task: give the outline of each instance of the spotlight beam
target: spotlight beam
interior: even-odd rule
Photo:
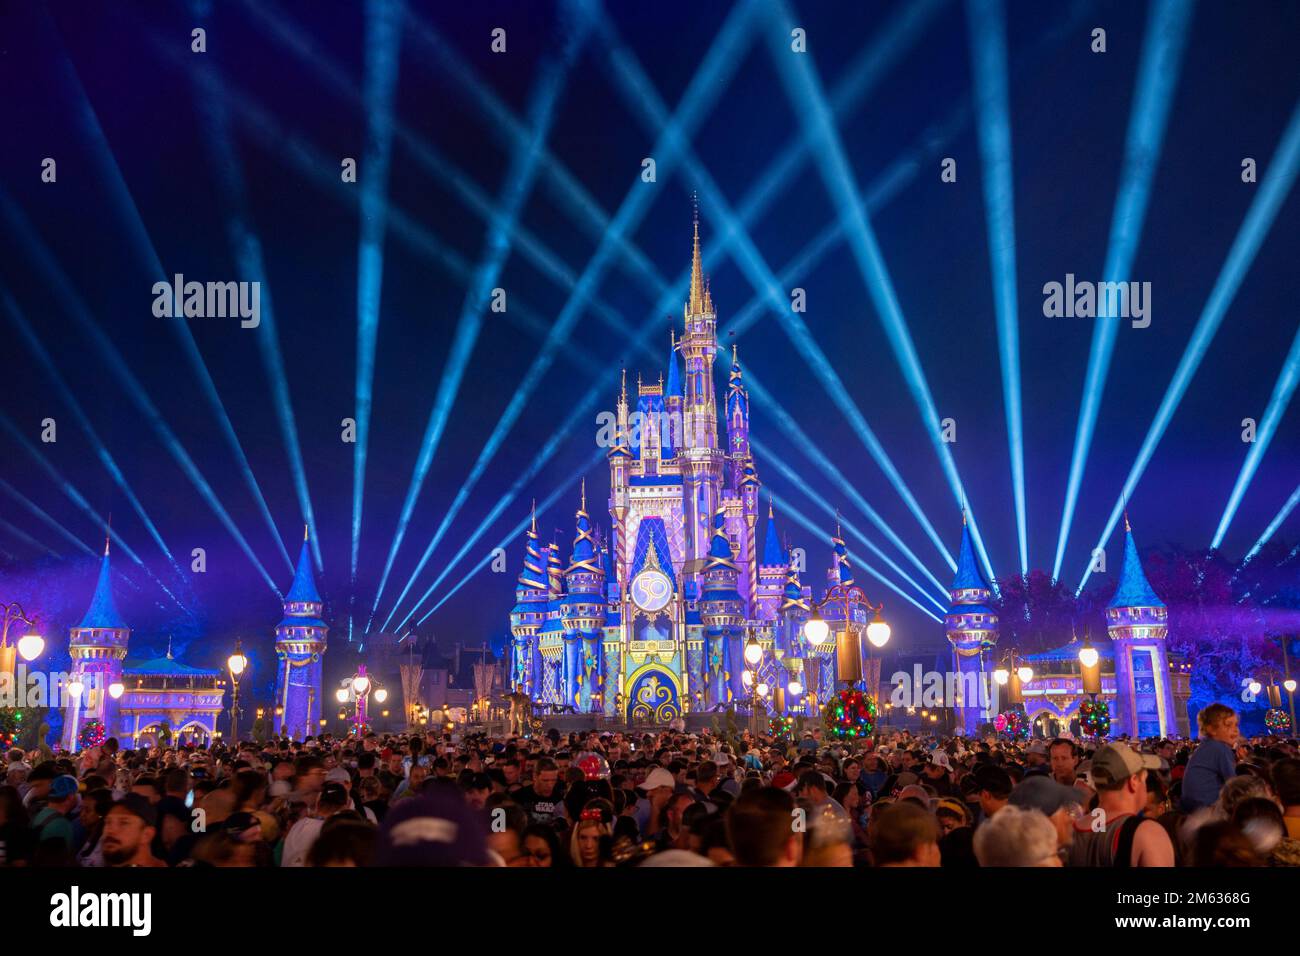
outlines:
[[[1260,179],[1258,191],[1245,216],[1202,311],[1188,344],[1163,397],[1097,545],[1103,548],[1118,521],[1126,502],[1132,495],[1240,287],[1279,210],[1294,184],[1300,165],[1300,105],[1298,101],[1276,150]],[[1090,561],[1075,593],[1081,592],[1092,572]]]
[[[1300,484],[1296,488],[1243,559],[1239,567],[1238,572],[1257,555],[1290,515],[1300,502]]]
[[[938,544],[938,535],[845,387],[829,359],[816,343],[801,315],[791,312],[780,283],[712,177],[687,143],[682,145],[681,151],[687,174],[696,182],[725,233],[732,237],[732,256],[753,287],[764,296],[773,312],[783,316],[781,325],[868,449],[920,523]],[[653,130],[663,130],[667,121],[667,110],[649,78],[608,18],[602,18],[599,27],[605,39],[615,80],[629,107],[640,114]]]
[[[91,312],[23,213],[4,192],[0,190],[0,211],[12,231],[21,237],[20,245],[38,265],[53,295],[73,318],[117,379],[131,401],[205,501],[277,597],[283,599],[280,591],[215,493],[117,348],[94,319]]]
[[[0,479],[0,489],[13,499],[27,511],[78,549],[91,557],[96,556],[94,551],[46,512],[3,479]]]
[[[544,343],[515,391],[479,455],[462,490],[478,480],[526,407],[528,400],[562,350],[616,253],[618,236],[632,236],[659,193],[658,188],[641,180],[639,174],[625,195],[606,233],[559,313]],[[757,4],[752,0],[745,0],[732,9],[678,105],[678,109],[648,154],[655,159],[657,169],[664,173],[674,167],[690,134],[705,117],[722,92],[733,71],[738,68],[755,18]],[[405,595],[432,552],[432,544],[402,591]],[[450,521],[444,516],[443,531]],[[400,598],[388,620],[400,605]],[[648,322],[645,332],[654,327]]]
[[[515,542],[532,520],[531,514],[513,528],[458,582],[421,618],[417,625],[425,621],[491,561],[495,550],[502,549]],[[552,507],[562,494],[566,492],[572,493],[574,487],[582,475],[604,457],[602,450],[598,449],[596,453],[571,474],[538,504],[537,510],[543,512]],[[499,515],[504,509],[504,504],[499,511],[494,508],[494,513]]]
[[[7,432],[13,441],[22,447],[45,474],[53,485],[98,527],[107,528],[107,534],[135,564],[139,565],[183,612],[193,618],[193,613],[162,581],[137,554],[89,503],[79,490],[60,473],[12,420],[0,412],[0,428]]]
[[[108,193],[132,234],[135,247],[140,250],[148,271],[160,281],[169,276],[162,263],[90,100],[70,59],[65,56],[63,62],[69,87],[73,92],[82,127],[93,142],[102,173],[112,186]],[[194,375],[215,417],[248,489],[287,567],[292,570],[293,566],[265,499],[211,376],[185,319],[178,316],[167,322],[177,336]]]
[[[856,553],[849,551],[849,555],[857,567],[879,581],[933,620],[942,623],[942,619],[878,571]],[[825,529],[819,526],[800,511],[787,499],[773,492],[769,492],[776,507],[780,509],[783,515],[790,517],[798,524],[818,539],[825,540]]]
[[[89,438],[101,463],[175,571],[181,581],[187,583],[181,568],[136,494],[127,481],[121,469],[94,427],[80,402],[76,398],[69,384],[54,365],[52,358],[8,291],[4,289],[0,294],[7,313],[48,378],[55,384],[79,425]]]
[[[969,498],[961,481],[950,449],[942,440],[939,415],[874,231],[867,219],[845,151],[828,108],[821,83],[807,55],[793,54],[785,44],[795,24],[784,1],[767,8],[775,28],[768,31],[771,53],[795,112],[803,123],[826,188],[845,223],[845,232],[853,255],[922,418],[923,425],[955,497],[965,509],[976,551],[995,590],[996,580]]]
[[[483,322],[484,314],[512,248],[512,235],[537,178],[542,147],[552,128],[555,110],[573,64],[586,40],[585,23],[580,32],[569,37],[561,57],[548,59],[541,68],[529,109],[531,135],[512,154],[496,216],[491,217],[479,266],[467,288],[457,325],[457,332],[421,444],[420,450],[370,613],[369,630],[443,434]],[[426,549],[396,603],[401,604],[413,581],[426,565],[453,511],[444,511],[444,523]],[[467,494],[466,485],[462,485],[455,509]]]
[[[0,519],[0,527],[9,532],[10,535],[37,551],[42,553],[46,553],[61,561],[64,556],[47,545],[43,544],[21,529],[4,519]]]
[[[1175,87],[1179,76],[1193,5],[1182,0],[1158,0],[1150,8],[1139,65],[1134,104],[1130,114],[1121,179],[1112,218],[1104,276],[1106,282],[1127,282],[1143,225]],[[1077,426],[1052,577],[1059,579],[1065,551],[1121,320],[1119,316],[1100,314],[1096,318]]]
[[[823,495],[819,495],[798,473],[795,469],[786,464],[783,458],[765,445],[751,439],[751,445],[762,454],[764,462],[770,462],[779,474],[831,519],[838,519],[841,525],[899,576],[940,610],[946,612],[947,608],[932,596],[916,581],[871,540],[838,513],[829,503]]]
[[[1021,386],[1014,195],[1006,38],[1006,12],[1001,0],[967,0],[967,15],[974,71],[975,99],[979,121],[977,127],[984,176],[983,184],[1005,414],[1006,419],[1021,575],[1028,575],[1027,531]]]
[[[1211,548],[1217,551],[1255,474],[1300,381],[1300,329],[1298,329],[1259,424],[1255,440],[1250,446],[1211,543]]]
[[[365,98],[367,110],[367,144],[358,173],[361,211],[358,256],[357,329],[355,433],[350,561],[351,581],[355,584],[358,564],[364,488],[382,288],[384,240],[386,235],[387,183],[392,142],[393,102],[398,73],[401,17],[399,8],[390,0],[367,0],[365,11]],[[349,614],[349,642],[351,638],[351,618]]]
[[[261,324],[255,332],[263,367],[271,389],[273,403],[303,520],[311,531],[309,537],[317,571],[323,568],[319,536],[285,368],[261,245],[248,213],[246,185],[241,164],[231,136],[225,100],[214,93],[215,81],[206,70],[196,70],[194,74],[195,106],[202,120],[201,126],[229,212],[227,230],[232,251],[241,273],[249,281],[260,283],[261,290]]]

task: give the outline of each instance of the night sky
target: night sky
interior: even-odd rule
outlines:
[[[409,237],[389,229],[384,258],[359,562],[355,585],[348,581],[355,446],[340,440],[340,421],[356,414],[359,184],[340,183],[339,162],[373,149],[364,103],[366,4],[337,2],[5,5],[0,11],[0,187],[48,247],[65,286],[86,304],[276,584],[286,590],[290,574],[187,358],[176,325],[187,322],[290,557],[296,560],[304,521],[257,336],[231,318],[155,319],[152,283],[177,272],[201,281],[244,279],[227,236],[231,210],[196,93],[193,69],[217,70],[251,225],[259,244],[317,528],[324,570],[318,576],[332,627],[328,667],[343,668],[350,605],[356,644],[364,630],[440,381],[446,368],[467,285]],[[1099,281],[1105,257],[1147,13],[1145,4],[1011,2],[1006,12],[1030,568],[1051,570],[1094,320],[1043,317],[1041,287],[1068,274]],[[1270,160],[1300,96],[1300,5],[1203,3],[1196,6],[1131,278],[1152,283],[1152,326],[1121,325],[1061,577],[1077,583],[1252,200],[1268,174]],[[936,124],[966,110],[973,79],[966,7],[946,2],[857,107],[837,118],[854,177],[868,185],[900,158],[914,154],[922,165],[871,220],[940,415],[957,420],[957,442],[950,446],[998,576],[1019,569],[979,145],[973,121],[932,157],[924,148]],[[279,601],[132,401],[121,377],[69,310],[27,239],[4,222],[0,277],[186,574],[176,575],[97,455],[67,398],[5,314],[1,412],[148,565],[148,573],[115,548],[118,604],[134,628],[132,659],[160,653],[170,630],[191,664],[215,664],[236,637],[269,663]],[[1208,547],[1247,450],[1241,420],[1261,418],[1297,329],[1300,195],[1286,197],[1129,506],[1140,546]],[[408,23],[402,30],[393,120],[496,204],[508,191],[512,151],[497,124],[466,91],[464,67],[523,122],[577,15],[568,4],[409,4],[422,29],[435,31],[462,58],[461,66],[433,56]],[[931,521],[956,553],[962,517],[849,248],[841,243],[794,284],[808,290],[804,320]],[[0,592],[42,612],[58,649],[88,600],[103,532],[19,443],[4,431],[0,477],[67,530],[79,548],[7,493],[0,494]],[[686,286],[656,322],[657,363],[633,351],[588,310],[419,578],[398,618],[443,568],[595,381],[610,383],[600,409],[612,408],[618,368],[652,382],[664,369]],[[379,610],[384,618],[540,348],[539,335],[487,312]],[[637,182],[657,135],[629,109],[609,68],[609,46],[594,35],[563,77],[545,146],[609,216]],[[770,311],[735,338],[743,363],[944,583],[952,574]],[[690,143],[734,206],[803,128],[763,35],[763,16]],[[698,71],[732,7],[726,3],[607,4],[612,23],[671,111]],[[394,139],[386,195],[390,224],[398,210],[474,268],[484,258],[485,220],[464,199],[451,176],[431,174],[406,139]],[[809,55],[827,90],[905,4],[794,3]],[[807,163],[748,232],[776,274],[836,217],[836,207],[814,163]],[[679,163],[658,168],[658,182],[638,186],[656,192],[630,239],[669,282],[689,264],[693,191],[700,189]],[[506,573],[480,572],[419,629],[447,644],[502,639],[522,550],[512,539]],[[1221,548],[1239,558],[1274,517],[1300,478],[1300,430],[1294,408],[1284,418]],[[437,599],[595,451],[593,413],[570,434],[433,596]],[[599,235],[578,222],[543,165],[518,221],[575,276],[596,253]],[[552,323],[570,295],[514,246],[496,284],[507,289],[509,307]],[[752,401],[752,432],[846,518],[881,541],[879,533]],[[822,538],[777,515],[783,534],[808,549],[810,574],[819,585],[828,562],[831,520],[760,456],[764,483],[824,527]],[[615,261],[598,284],[598,298],[639,329],[657,299],[636,272]],[[884,600],[899,647],[938,647],[943,628],[866,575],[859,576],[874,600]],[[729,258],[709,264],[720,329],[755,296],[745,273]],[[577,484],[538,520],[544,535],[559,528],[566,556],[577,505]],[[316,52],[302,60],[273,32],[279,18]],[[602,464],[587,472],[588,501],[604,502],[609,472]],[[725,223],[701,201],[701,232],[706,253]],[[343,96],[318,70],[327,59],[356,94]],[[938,156],[958,160],[958,182],[942,183]],[[1241,159],[1258,161],[1261,184],[1241,182]],[[208,571],[188,574],[192,548],[205,548]],[[207,27],[207,53],[190,51],[193,26]],[[1107,29],[1107,52],[1090,52],[1090,30]],[[491,30],[507,29],[507,53],[490,52]],[[57,183],[41,182],[41,160],[57,159]],[[41,420],[57,420],[57,443],[41,443]],[[167,597],[151,573],[193,610],[187,617]],[[1279,537],[1300,536],[1297,514]]]

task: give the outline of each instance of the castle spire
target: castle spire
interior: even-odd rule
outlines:
[[[690,295],[688,314],[693,315],[700,315],[706,313],[704,280],[703,275],[699,230],[698,202],[693,193],[693,244]]]

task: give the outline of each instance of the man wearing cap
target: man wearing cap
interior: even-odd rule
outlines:
[[[664,813],[669,800],[676,789],[676,781],[669,771],[660,767],[654,767],[638,788],[643,794],[636,806],[634,817],[643,838],[662,829],[665,824]]]
[[[137,794],[127,794],[110,808],[106,814],[101,841],[105,863],[111,867],[164,867],[164,863],[153,855],[151,847],[156,833],[157,812],[148,799]]]
[[[1025,778],[1023,782],[1014,788],[1009,799],[1010,804],[1025,809],[1033,809],[1042,812],[1053,825],[1057,834],[1057,849],[1069,848],[1074,839],[1074,820],[1082,803],[1080,791],[1044,775],[1032,775]]]
[[[1098,807],[1074,822],[1073,841],[1067,855],[1067,866],[1170,867],[1175,865],[1174,849],[1167,831],[1157,822],[1139,816],[1147,802],[1146,772],[1160,767],[1159,757],[1138,754],[1123,743],[1113,743],[1104,747],[1093,756],[1090,773],[1098,796]]]
[[[62,843],[61,852],[71,853],[74,840],[74,831],[69,815],[76,805],[78,798],[78,784],[76,778],[69,775],[59,775],[51,782],[45,806],[33,818],[31,824],[37,846],[53,842]]]
[[[1049,752],[1047,744],[1041,740],[1031,742],[1025,753],[1025,761],[1026,775],[1033,774],[1045,774],[1049,772],[1048,762]]]

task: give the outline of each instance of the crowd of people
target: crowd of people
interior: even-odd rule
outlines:
[[[10,749],[0,794],[0,866],[253,866],[257,867],[438,866],[580,867],[639,866],[1119,867],[1300,865],[1300,760],[1295,739],[1239,739],[1235,712],[1213,704],[1200,713],[1198,740],[1017,740],[925,737],[892,732],[852,741],[825,740],[819,731],[780,737],[681,732],[548,732],[527,738],[468,733],[379,734],[129,750],[110,739],[77,755]]]

